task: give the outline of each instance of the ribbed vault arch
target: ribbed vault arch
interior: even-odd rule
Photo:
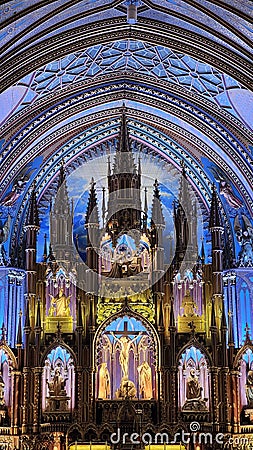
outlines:
[[[228,74],[238,80],[246,87],[251,88],[251,77],[250,73],[252,69],[250,62],[251,55],[246,53],[246,58],[242,57],[231,50],[211,41],[206,38],[186,29],[170,25],[166,23],[145,18],[140,18],[137,24],[130,27],[126,22],[125,17],[117,17],[78,27],[73,30],[69,30],[59,33],[52,38],[48,38],[33,45],[28,42],[28,48],[22,49],[16,48],[12,55],[11,53],[0,60],[2,69],[0,77],[1,87],[1,91],[5,90],[30,72],[55,59],[66,55],[70,52],[78,51],[100,43],[106,43],[123,39],[130,38],[147,42],[153,45],[163,45],[171,47],[173,50],[197,57],[202,61],[212,65]],[[99,26],[99,33],[96,32]]]

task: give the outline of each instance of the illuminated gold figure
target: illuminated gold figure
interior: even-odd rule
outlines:
[[[54,297],[50,294],[51,300],[51,305],[49,309],[49,315],[50,317],[55,316],[66,317],[70,317],[71,314],[70,309],[70,296],[66,297],[63,288],[60,288],[58,296]]]
[[[120,355],[119,360],[123,373],[123,378],[129,379],[128,378],[128,374],[129,356],[129,352],[131,344],[138,338],[141,333],[139,334],[134,338],[132,340],[126,336],[122,336],[119,338],[116,337],[112,331],[111,333],[112,335],[115,339],[117,341],[120,343],[121,347]]]

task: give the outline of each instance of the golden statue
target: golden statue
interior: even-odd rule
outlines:
[[[51,317],[57,316],[58,317],[69,317],[71,316],[70,305],[70,296],[66,297],[63,288],[60,288],[59,293],[56,297],[51,296],[50,294],[51,299],[51,303],[48,314]]]
[[[196,312],[194,311],[198,309],[198,308],[196,304],[190,294],[190,292],[191,291],[187,290],[185,295],[183,299],[182,308],[183,310],[184,308],[184,312],[183,316],[188,317],[190,317],[197,316]]]
[[[109,371],[107,367],[107,363],[102,363],[101,366],[99,373],[99,389],[98,398],[107,399],[110,397],[110,376]]]
[[[152,375],[151,368],[148,363],[149,362],[144,361],[137,369],[139,373],[139,384],[141,397],[145,399],[150,399],[153,397],[152,384]]]
[[[128,375],[129,355],[130,347],[133,342],[137,340],[137,338],[143,333],[141,332],[136,336],[132,339],[126,336],[122,336],[119,338],[116,337],[112,331],[111,334],[117,342],[119,342],[121,346],[121,349],[119,359],[123,374],[123,378],[128,379]]]

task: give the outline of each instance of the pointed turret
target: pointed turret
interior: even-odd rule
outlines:
[[[229,317],[228,322],[228,338],[229,356],[229,367],[233,368],[234,356],[234,350],[235,346],[234,337],[233,320],[233,316],[232,312],[229,311],[228,316]]]
[[[154,189],[152,207],[152,212],[151,214],[152,220],[155,225],[155,226],[159,226],[163,228],[165,227],[165,222],[162,210],[162,206],[160,198],[159,185],[159,184],[156,178],[154,185]]]
[[[214,364],[216,367],[218,362],[217,353],[217,343],[218,345],[217,338],[218,338],[217,333],[218,330],[216,320],[215,308],[215,304],[214,300],[212,300],[211,319],[211,324],[210,328],[211,336],[212,348],[212,352]]]
[[[141,230],[142,226],[141,210],[142,212],[140,191],[141,183],[141,174],[140,163],[138,170],[136,165],[134,156],[131,149],[127,127],[125,108],[123,107],[118,143],[114,160],[112,170],[108,168],[108,184],[109,196],[107,212],[107,222],[106,231],[112,236],[113,245],[116,245],[118,235],[123,231],[128,231],[133,229],[137,229]]]
[[[87,225],[90,224],[94,224],[99,225],[98,205],[97,202],[97,196],[95,187],[96,183],[95,184],[94,179],[92,176],[91,182],[91,186],[88,201],[85,224]]]
[[[31,324],[33,328],[34,323],[36,287],[37,273],[36,274],[37,266],[37,234],[39,230],[39,219],[37,202],[35,188],[34,184],[29,200],[28,211],[27,215],[26,222],[24,229],[26,234],[25,235],[25,243],[26,265],[26,274],[27,280],[26,285],[27,289],[26,296],[30,303],[31,313]]]
[[[54,203],[50,211],[50,241],[53,247],[56,259],[60,263],[64,264],[64,267],[68,270],[70,264],[74,257],[73,252],[72,238],[73,218],[73,206],[71,203],[68,192],[66,176],[66,170],[62,161],[61,163],[59,172],[57,192]]]
[[[27,299],[26,309],[25,322],[24,331],[25,339],[24,346],[25,350],[24,361],[24,365],[25,367],[29,367],[29,351],[30,335],[31,331],[30,320],[30,315],[29,300]]]
[[[218,198],[216,188],[214,183],[213,182],[212,196],[210,212],[209,227],[210,229],[218,227],[222,227],[222,223],[220,211]]]
[[[36,328],[41,328],[41,318],[40,303],[40,298],[38,298],[37,304],[37,308],[36,323]]]
[[[221,327],[220,331],[221,335],[221,341],[222,353],[221,358],[223,367],[227,367],[228,366],[227,347],[227,329],[228,331],[227,325],[224,302],[223,304],[222,313],[221,323]]]
[[[215,305],[213,301],[212,303],[211,312],[211,327],[216,328],[217,328],[216,323]]]
[[[47,253],[47,234],[44,234],[44,245],[43,258],[43,262],[46,263],[47,261],[48,254]]]
[[[164,259],[163,236],[163,231],[165,227],[165,222],[162,210],[162,206],[160,198],[159,185],[157,180],[155,180],[152,206],[151,217],[151,223],[150,238],[152,253],[152,289],[154,298],[157,324],[159,327],[159,316],[160,308],[162,308],[163,289],[163,284],[162,280],[164,273]]]
[[[126,119],[125,108],[123,108],[122,112],[120,129],[119,134],[118,145],[117,143],[116,153],[113,164],[113,169],[112,174],[116,174],[122,178],[126,180],[124,188],[126,189],[131,186],[131,183],[128,187],[127,179],[128,179],[127,175],[131,174],[136,176],[136,180],[140,180],[140,176],[137,172],[137,165],[136,167],[134,156],[131,149],[129,135],[127,127],[127,123]],[[120,182],[119,186],[122,190],[123,187]]]
[[[170,321],[169,326],[170,329],[174,329],[175,327],[175,321],[174,306],[174,301],[175,300],[171,299],[170,317]]]
[[[26,309],[25,320],[25,329],[31,328],[30,323],[30,313],[29,302],[27,301]]]
[[[29,199],[27,216],[25,226],[34,226],[38,228],[39,228],[39,218],[37,202],[35,187],[35,185],[33,188]]]
[[[204,239],[202,239],[201,252],[201,262],[203,266],[205,263],[205,252],[204,243]]]
[[[23,342],[22,341],[22,312],[20,309],[19,318],[18,326],[17,339],[16,346],[17,348],[22,347]]]
[[[87,271],[87,292],[96,292],[98,285],[97,277],[98,267],[98,252],[99,222],[97,196],[96,192],[94,179],[92,177],[86,215],[85,226],[87,233],[86,261],[88,267],[93,270]]]
[[[118,142],[117,151],[120,152],[131,152],[129,142],[129,136],[127,127],[126,116],[126,112],[125,105],[123,105],[121,120],[120,133],[120,138]]]
[[[64,184],[66,180],[66,176],[64,167],[64,163],[62,160],[59,173],[58,184],[58,190],[63,184],[63,182]]]
[[[174,301],[173,297],[171,297],[170,306],[170,321],[169,325],[170,341],[170,365],[173,366],[175,365],[176,345],[176,327],[175,320],[174,305]]]
[[[212,285],[213,297],[215,300],[217,307],[222,308],[223,282],[223,246],[222,239],[223,229],[219,207],[219,203],[215,185],[213,184],[212,200],[211,203],[210,214],[209,227],[211,232],[212,238],[212,274],[213,272],[212,281]]]

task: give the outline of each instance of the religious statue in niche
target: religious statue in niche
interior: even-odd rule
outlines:
[[[47,381],[49,392],[49,397],[47,397],[47,404],[46,411],[50,412],[63,411],[68,411],[68,403],[69,397],[67,397],[67,393],[65,387],[66,381],[61,374],[59,366],[54,369],[54,374],[51,381]]]
[[[253,370],[250,370],[247,377],[245,389],[246,389],[246,395],[248,406],[253,408]]]
[[[70,307],[70,296],[66,297],[65,293],[63,288],[60,288],[59,293],[56,297],[51,296],[50,294],[51,299],[51,303],[48,314],[50,318],[51,317],[57,316],[58,317],[69,317],[71,316]]]
[[[99,371],[99,389],[98,398],[105,399],[111,398],[110,397],[110,393],[111,389],[110,382],[110,376],[109,371],[107,367],[107,362],[106,364],[105,362],[101,364],[101,367]]]
[[[207,410],[206,403],[208,399],[204,398],[203,400],[202,395],[202,393],[203,389],[200,384],[199,380],[195,372],[195,369],[191,369],[187,380],[186,389],[186,400],[183,406],[183,410],[188,411],[197,411],[202,410],[206,411]]]
[[[190,294],[190,292],[191,291],[187,290],[185,295],[183,299],[182,308],[184,311],[183,316],[186,317],[190,317],[197,316],[195,310],[197,310],[197,306]]]
[[[148,363],[148,362],[144,361],[137,369],[139,373],[139,384],[140,394],[143,399],[150,399],[153,397],[152,386],[152,373],[151,368]]]

